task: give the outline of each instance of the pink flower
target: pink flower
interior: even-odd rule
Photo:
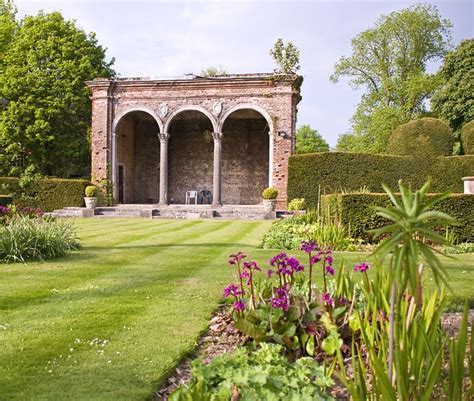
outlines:
[[[328,292],[322,294],[322,300],[325,304],[333,306],[334,304],[334,300]]]
[[[369,268],[370,266],[366,263],[359,263],[361,264],[357,264],[354,268],[354,271],[366,272]]]

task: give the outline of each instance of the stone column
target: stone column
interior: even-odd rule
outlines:
[[[117,201],[118,203],[119,192],[118,184],[118,179],[117,156],[117,152],[118,154],[117,148],[118,144],[117,143],[117,136],[115,131],[112,132],[111,151],[111,175],[110,180],[112,181],[113,189],[113,195],[116,203]]]
[[[159,138],[160,142],[160,172],[159,205],[168,205],[168,147],[169,133],[158,133]]]
[[[213,199],[212,206],[222,206],[221,197],[221,170],[222,168],[221,163],[222,145],[221,140],[222,142],[222,133],[218,132],[213,132],[214,146],[214,153],[213,176]]]

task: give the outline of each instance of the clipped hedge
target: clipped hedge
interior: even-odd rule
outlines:
[[[32,182],[23,190],[18,186],[18,178],[0,177],[0,187],[4,184],[8,184],[9,189],[13,189],[13,193],[14,203],[19,206],[26,207],[40,208],[47,212],[62,208],[68,206],[83,206],[84,191],[86,186],[90,184],[88,180],[72,179],[59,179],[55,178],[47,179],[40,179]]]
[[[6,206],[12,203],[13,203],[13,196],[9,195],[0,195],[0,206]]]
[[[362,188],[375,193],[383,191],[380,184],[384,183],[391,187],[396,189],[399,178],[414,188],[420,188],[429,177],[432,181],[431,188],[433,192],[463,192],[463,185],[462,176],[474,176],[474,155],[431,158],[421,159],[405,156],[382,155],[336,152],[326,152],[300,155],[293,155],[289,158],[288,175],[288,201],[297,198],[304,198],[308,208],[317,208],[318,192],[322,195],[346,191],[356,191]]]
[[[385,193],[372,193],[370,194],[339,194],[325,195],[321,197],[321,214],[325,222],[337,223],[341,223],[348,229],[351,236],[355,238],[361,238],[369,242],[373,241],[373,235],[368,231],[381,227],[387,223],[386,220],[376,215],[375,207],[390,207],[391,203],[388,197]],[[457,219],[460,225],[452,228],[460,242],[474,242],[474,195],[462,194],[453,194],[449,197],[436,205],[435,209],[446,213]],[[445,229],[440,226],[440,230]]]

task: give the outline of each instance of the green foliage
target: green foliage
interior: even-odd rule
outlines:
[[[335,224],[341,224],[348,228],[349,234],[354,238],[359,238],[369,242],[374,242],[373,230],[381,227],[388,222],[382,217],[377,215],[376,210],[377,207],[386,207],[390,206],[390,200],[388,196],[384,194],[341,194],[325,195],[321,197],[321,211],[324,222]],[[434,209],[448,214],[454,217],[460,224],[449,229],[455,234],[458,241],[462,242],[474,240],[474,235],[472,228],[474,225],[474,198],[472,195],[454,194],[435,205]],[[440,233],[445,231],[443,226],[437,228]],[[426,199],[431,199],[437,195],[426,195]]]
[[[443,64],[438,73],[440,82],[440,86],[432,97],[431,102],[432,108],[438,116],[449,124],[454,131],[457,131],[466,123],[474,119],[474,81],[472,77],[474,69],[474,39],[469,39],[463,41],[450,53],[445,57]]]
[[[356,89],[365,88],[366,90],[352,120],[352,134],[346,135],[338,146],[338,150],[345,150],[371,152],[383,152],[392,129],[398,125],[417,117],[425,111],[424,106],[425,101],[437,86],[437,77],[426,73],[426,64],[444,56],[450,46],[450,22],[442,19],[436,7],[428,4],[418,4],[403,10],[393,12],[380,18],[374,27],[359,34],[352,41],[352,53],[350,57],[343,57],[336,63],[331,80],[336,83],[341,77],[349,77],[351,86]]]
[[[423,158],[437,156],[448,156],[452,155],[453,141],[452,131],[448,125],[440,120],[430,117],[426,117],[411,121],[396,128],[390,137],[387,149],[387,153],[395,155],[411,155]]]
[[[459,254],[474,253],[474,243],[464,242],[456,245],[452,245],[448,244],[448,245],[444,247],[444,253],[449,254]]]
[[[233,354],[226,354],[215,357],[209,364],[205,364],[200,360],[194,361],[191,366],[192,376],[189,384],[181,386],[170,395],[169,401],[187,401],[196,400],[221,401],[234,399],[247,400],[277,401],[282,400],[331,400],[331,396],[325,395],[325,389],[334,383],[326,374],[323,368],[319,366],[312,358],[305,357],[292,362],[282,355],[282,347],[278,345],[262,343],[254,352],[240,346]]]
[[[462,128],[461,131],[461,141],[463,153],[467,155],[474,155],[474,120],[467,122]]]
[[[272,49],[270,49],[270,54],[279,67],[274,70],[277,73],[287,73],[291,74],[295,72],[300,69],[299,60],[299,52],[295,45],[291,42],[289,42],[285,45],[282,39],[280,37],[275,43]]]
[[[399,179],[415,187],[420,187],[425,179],[432,178],[432,191],[439,192],[449,191],[463,193],[462,177],[474,175],[474,156],[439,157],[432,159],[416,159],[411,157],[352,153],[329,152],[325,153],[290,156],[288,170],[288,199],[299,198],[304,198],[308,208],[317,208],[320,194],[327,194],[358,189],[364,187],[375,193],[382,191],[381,182],[394,187]]]
[[[295,138],[296,140],[296,153],[298,154],[320,152],[325,152],[329,151],[329,145],[316,130],[311,129],[310,125],[303,125],[296,130]]]
[[[262,195],[263,199],[269,200],[273,200],[277,199],[278,194],[278,190],[275,188],[270,187],[263,190]]]
[[[221,66],[217,67],[214,67],[212,66],[202,70],[201,71],[200,75],[204,77],[214,77],[223,76],[227,75],[227,73]]]
[[[90,183],[85,180],[63,179],[37,179],[23,184],[23,187],[20,187],[18,178],[0,177],[0,187],[4,184],[10,188],[9,193],[13,193],[14,199],[14,203],[20,206],[24,206],[40,208],[48,212],[68,206],[74,206],[79,207],[83,205],[83,200],[85,188]]]
[[[98,188],[94,185],[87,185],[84,192],[86,197],[95,197],[97,193]]]
[[[0,227],[0,261],[5,263],[18,262],[25,262],[31,259],[41,260],[57,258],[64,255],[68,251],[80,248],[74,228],[71,223],[63,220],[57,220],[50,218],[33,218],[26,216],[16,216],[8,220],[6,224]]]
[[[0,75],[3,74],[4,68],[5,68],[4,61],[5,54],[9,45],[10,45],[13,39],[17,29],[17,23],[15,18],[17,10],[14,5],[12,0],[1,0],[0,5]],[[1,89],[0,91],[0,98],[3,97]]]
[[[0,170],[7,174],[16,175],[30,167],[35,171],[50,176],[88,176],[90,171],[89,128],[91,116],[91,103],[85,81],[98,77],[109,77],[115,75],[112,69],[113,59],[109,64],[105,60],[105,49],[98,44],[94,34],[87,34],[76,26],[74,21],[66,21],[59,12],[44,15],[41,11],[37,16],[27,16],[21,22],[17,32],[4,55],[5,68],[0,75],[0,95],[10,100],[9,104],[0,115]]]
[[[293,198],[288,204],[288,211],[298,211],[305,210],[306,208],[305,199],[303,198]]]
[[[341,135],[338,139],[336,147],[338,151],[369,153],[373,153],[377,154],[386,152],[388,142],[393,130],[405,121],[400,110],[394,108],[381,106],[374,109],[371,113],[367,113],[363,107],[359,107],[352,119],[353,132]]]

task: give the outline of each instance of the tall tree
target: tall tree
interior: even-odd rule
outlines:
[[[356,89],[365,88],[365,92],[352,119],[353,143],[367,141],[366,136],[378,119],[371,118],[374,113],[389,113],[393,116],[397,115],[399,125],[425,112],[425,101],[437,86],[437,77],[426,72],[427,63],[443,57],[450,47],[450,34],[451,24],[448,20],[442,19],[436,7],[428,4],[420,4],[381,17],[374,27],[359,34],[352,41],[352,53],[350,57],[342,57],[336,64],[331,80],[336,83],[341,77],[349,77],[351,86]],[[380,135],[387,138],[391,133],[390,125],[378,129]],[[384,152],[387,140],[379,141],[385,145],[378,148],[378,152]],[[365,149],[371,153],[373,149]]]
[[[303,125],[297,129],[295,134],[296,142],[296,152],[297,154],[317,152],[325,152],[329,151],[329,146],[327,142],[322,137],[318,132],[318,131],[311,128],[310,125]]]
[[[89,138],[88,131],[91,115],[91,105],[85,81],[98,77],[109,77],[115,75],[112,66],[114,60],[106,62],[105,49],[98,44],[94,34],[87,34],[76,26],[74,21],[66,21],[59,12],[44,15],[41,11],[37,16],[27,16],[20,24],[14,39],[8,47],[4,56],[5,67],[0,78],[0,94],[9,100],[8,107],[0,114],[0,169],[6,174],[19,174],[26,169],[47,175],[62,176],[83,176],[88,174],[90,170]]]
[[[433,110],[439,117],[447,122],[454,131],[459,131],[464,124],[474,119],[474,39],[470,39],[461,42],[451,53],[447,55],[441,68],[438,73],[441,83],[440,87],[436,91],[431,100],[431,105]]]

